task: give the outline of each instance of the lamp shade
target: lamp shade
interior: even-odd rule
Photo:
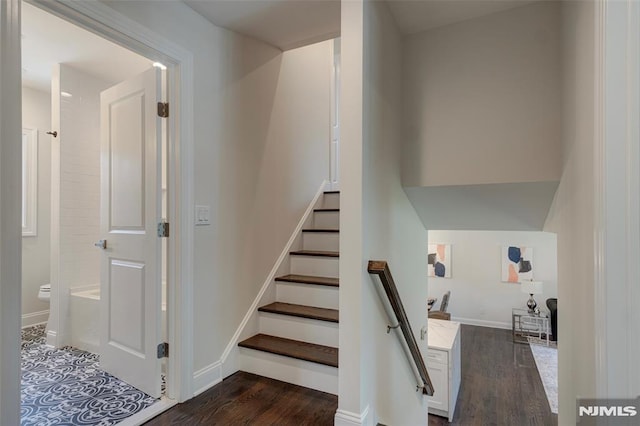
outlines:
[[[527,294],[541,294],[543,291],[543,283],[539,281],[525,281],[521,282],[521,291]]]

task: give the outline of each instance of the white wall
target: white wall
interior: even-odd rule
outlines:
[[[22,306],[23,326],[39,323],[47,320],[48,316],[49,305],[37,299],[39,287],[50,282],[50,231],[51,223],[50,219],[51,203],[51,137],[45,133],[51,130],[51,99],[50,94],[29,88],[22,87],[22,127],[38,129],[37,212],[37,236],[22,237]]]
[[[60,64],[54,67],[52,92],[53,128],[59,132],[58,138],[52,138],[52,245],[51,251],[52,313],[49,324],[49,332],[57,333],[59,345],[70,344],[69,290],[77,287],[98,286],[100,282],[100,251],[93,246],[100,237],[100,92],[112,85],[66,65]],[[72,94],[72,97],[63,97],[58,94],[63,91]]]
[[[426,357],[427,341],[419,339],[419,329],[427,323],[424,302],[427,295],[426,270],[426,253],[427,233],[401,187],[401,111],[402,107],[401,36],[385,2],[365,2],[363,10],[349,5],[352,20],[342,23],[353,27],[354,33],[343,34],[343,98],[355,96],[359,88],[346,84],[358,84],[358,77],[347,73],[361,70],[363,96],[352,101],[362,112],[362,136],[358,141],[357,129],[346,138],[347,121],[358,112],[342,110],[343,144],[351,144],[348,163],[341,152],[342,167],[340,171],[342,198],[345,202],[352,197],[361,201],[361,210],[350,204],[351,211],[345,212],[345,203],[341,204],[341,281],[347,283],[351,290],[340,290],[341,323],[340,334],[340,408],[360,414],[361,424],[399,424],[414,425],[427,423],[427,403],[423,395],[416,391],[416,377],[403,349],[402,337],[396,332],[387,335],[386,327],[390,322],[388,305],[380,295],[383,291],[378,277],[369,275],[366,270],[368,260],[387,260],[422,354]],[[358,243],[362,250],[346,254],[350,258],[343,261],[344,248]],[[344,266],[359,275],[356,282],[345,279]],[[363,55],[347,59],[347,55],[357,53],[357,41],[362,39]],[[358,317],[346,325],[342,315],[356,311]],[[346,219],[354,214],[361,214],[353,223]],[[347,406],[353,402],[354,394],[359,398],[358,405]],[[357,12],[363,16],[363,23],[358,25]],[[358,373],[346,371],[352,368],[358,369]],[[346,234],[347,228],[358,228]],[[347,379],[360,379],[346,384]],[[350,126],[358,126],[357,118]],[[362,413],[367,410],[368,415],[363,418]],[[336,420],[343,420],[339,412]]]
[[[595,2],[562,2],[563,41],[563,128],[562,139],[564,168],[562,178],[544,230],[557,233],[558,249],[558,297],[559,301],[558,322],[559,424],[575,424],[575,400],[577,396],[592,397],[596,395],[595,377],[596,361],[594,279],[594,165],[594,52]]]
[[[403,72],[405,101],[403,182],[404,186],[431,186],[544,181],[558,181],[561,173],[561,115],[560,100],[561,90],[559,2],[538,2],[533,4],[439,28],[404,38]]]
[[[285,53],[263,43],[214,26],[183,3],[179,2],[113,1],[106,4],[194,53],[194,61],[195,189],[195,203],[212,206],[212,225],[196,228],[194,252],[194,367],[201,372],[218,361],[321,182],[328,177],[330,69],[332,59],[328,42]]]
[[[529,295],[521,293],[521,285],[501,282],[501,259],[503,246],[512,245],[528,247],[533,249],[532,263],[535,281],[543,281],[543,294],[533,296],[541,310],[548,310],[545,303],[548,298],[557,297],[557,247],[556,234],[543,232],[483,231],[435,231],[429,230],[428,235],[429,243],[451,244],[451,278],[429,277],[429,296],[439,298],[434,309],[438,309],[443,295],[446,291],[452,291],[448,309],[454,319],[468,324],[511,329],[511,308],[525,308]]]
[[[362,300],[362,289],[365,284],[366,264],[363,253],[363,129],[363,60],[364,38],[364,5],[362,0],[341,2],[341,81],[339,105],[340,141],[339,147],[340,205],[340,256],[339,260],[340,280],[350,285],[341,285],[339,289],[340,326],[339,331],[339,389],[338,408],[335,419],[335,426],[372,423],[374,413],[369,414],[369,400],[364,397],[364,367],[360,360],[364,355],[362,344],[363,305]]]

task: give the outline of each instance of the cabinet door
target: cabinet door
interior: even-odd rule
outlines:
[[[448,373],[448,365],[440,363],[427,361],[427,366],[428,372],[434,387],[434,395],[430,397],[427,397],[429,409],[433,409],[447,412],[449,404]]]

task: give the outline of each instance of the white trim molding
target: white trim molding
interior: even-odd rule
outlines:
[[[136,426],[141,425],[157,416],[165,411],[178,404],[178,402],[174,399],[170,399],[163,396],[160,400],[147,408],[125,419],[118,423],[118,426]]]
[[[194,76],[193,53],[161,35],[98,1],[48,0],[26,0],[38,7],[144,56],[150,59],[161,62],[167,66],[170,101],[172,105],[172,110],[178,112],[169,117],[170,134],[168,148],[169,177],[168,182],[168,214],[173,234],[169,237],[168,281],[168,340],[172,348],[172,355],[168,360],[167,383],[167,395],[182,402],[193,397],[193,262],[194,230],[191,225],[194,212],[193,200],[194,184],[194,125],[193,108]]]
[[[198,395],[218,384],[222,381],[222,361],[217,361],[195,372],[193,377],[194,389],[194,396]]]
[[[289,254],[293,245],[300,233],[306,221],[310,217],[317,202],[329,183],[327,180],[324,180],[300,220],[264,282],[261,288],[235,332],[223,353],[220,361],[223,368],[223,374],[225,377],[237,371],[235,359],[235,353],[237,353],[237,345],[241,338],[251,319],[256,316],[258,306],[268,289],[273,285],[275,277],[279,269]]]
[[[41,324],[46,324],[49,316],[49,310],[40,311],[26,314],[22,314],[22,328],[30,327]]]
[[[640,338],[637,331],[640,326],[640,315],[637,308],[640,292],[638,285],[640,277],[640,184],[640,5],[636,0],[602,1],[597,2],[596,15],[596,113],[594,157],[595,203],[595,303],[596,397],[635,398],[640,392],[640,367],[636,364],[640,351]]]
[[[0,347],[2,351],[0,358],[0,425],[20,425],[20,376],[21,270],[21,250],[22,246],[21,223],[21,98],[21,54],[20,50],[21,24],[20,20],[21,0],[1,0],[0,5],[0,174]]]
[[[54,348],[57,341],[57,331],[51,330],[47,330],[46,335],[46,344],[50,346],[54,346]]]
[[[604,239],[604,231],[603,227],[605,212],[604,189],[604,166],[603,162],[604,154],[604,55],[605,45],[604,34],[606,9],[604,0],[597,0],[595,4],[595,14],[594,25],[595,29],[594,76],[594,159],[593,163],[594,173],[594,298],[599,302],[595,304],[594,315],[595,357],[595,376],[598,392],[597,397],[603,397],[607,395],[603,391],[606,387],[607,377],[605,365],[606,361],[606,347],[607,343],[606,334],[607,322],[606,309],[606,291],[604,271],[605,260]]]
[[[370,409],[368,405],[361,413],[355,413],[344,410],[338,409],[336,412],[334,420],[334,426],[368,426],[373,425],[373,419],[370,418],[369,413]]]
[[[468,318],[452,317],[451,320],[459,322],[466,325],[478,326],[491,328],[506,329],[511,330],[512,326],[510,323],[504,322],[492,321],[472,319]]]
[[[38,194],[37,190],[38,168],[38,129],[22,128],[22,236],[25,237],[37,236],[37,218]]]

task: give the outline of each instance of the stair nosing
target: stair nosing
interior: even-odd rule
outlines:
[[[295,274],[289,274],[281,276],[275,278],[275,282],[285,282],[305,284],[325,286],[332,287],[339,287],[339,280],[335,284],[316,280],[319,279],[329,279],[333,280],[338,278],[305,275]]]
[[[340,233],[339,229],[331,228],[319,228],[317,229],[311,228],[307,229],[303,229],[302,232],[305,233],[305,232],[310,233]]]
[[[334,323],[339,323],[339,319],[333,319],[335,318],[320,315],[306,314],[297,312],[293,312],[269,307],[276,303],[298,307],[302,307],[322,310],[327,311],[331,311],[338,312],[337,309],[324,308],[320,308],[312,306],[304,305],[282,302],[275,302],[270,304],[259,307],[258,310],[259,312],[263,312],[300,318],[304,318],[314,320],[327,322]]]
[[[299,250],[297,251],[291,251],[289,255],[300,256],[322,257],[335,258],[339,258],[339,252],[335,251],[323,251],[303,250]]]
[[[341,192],[337,190],[333,190],[335,191],[324,191],[324,194],[338,194]]]
[[[338,208],[317,208],[319,209],[314,209],[314,212],[340,212],[340,209]]]
[[[284,351],[279,351],[269,348],[261,348],[256,345],[246,344],[247,341],[258,336],[264,336],[271,338],[293,342],[303,343],[320,348],[327,348],[338,351],[338,348],[306,342],[293,339],[289,339],[260,333],[238,343],[238,346],[264,352],[301,360],[331,367],[338,368],[337,359],[335,364],[328,362],[323,362],[319,360],[314,360],[307,357],[293,355]]]

